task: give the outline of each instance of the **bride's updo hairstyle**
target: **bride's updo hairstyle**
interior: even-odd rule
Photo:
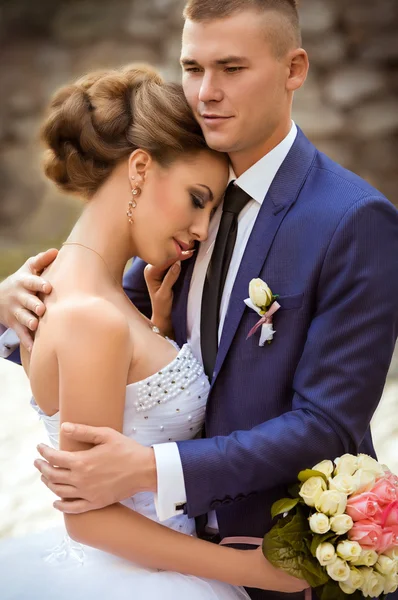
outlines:
[[[49,107],[49,113],[41,131],[41,137],[48,149],[45,154],[44,169],[46,176],[65,192],[80,195],[89,199],[104,182],[118,163],[129,156],[135,149],[140,148],[147,151],[157,163],[165,167],[184,154],[193,154],[207,147],[200,128],[187,103],[180,84],[166,83],[152,67],[131,65],[120,69],[91,73],[57,91]]]

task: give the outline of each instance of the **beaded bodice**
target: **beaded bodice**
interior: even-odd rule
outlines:
[[[123,431],[124,435],[133,438],[139,443],[149,446],[155,444],[172,441],[180,441],[194,438],[200,431],[203,426],[207,399],[209,391],[209,383],[201,365],[194,356],[189,344],[185,344],[179,351],[174,360],[158,372],[141,381],[128,385],[126,391]],[[50,417],[42,412],[32,398],[32,404],[42,420],[46,428],[53,446],[58,448],[59,438],[59,412]]]

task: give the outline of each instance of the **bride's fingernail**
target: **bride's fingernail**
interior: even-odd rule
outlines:
[[[181,262],[179,261],[178,261],[172,266],[174,267],[172,267],[174,271],[178,271],[179,270],[181,266]]]

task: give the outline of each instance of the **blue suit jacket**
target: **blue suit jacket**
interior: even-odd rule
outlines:
[[[223,328],[206,414],[206,438],[178,443],[187,493],[186,512],[194,518],[215,508],[222,537],[239,535],[262,536],[271,526],[270,508],[273,501],[285,495],[287,485],[296,481],[298,470],[347,452],[374,454],[369,423],[380,399],[393,352],[398,330],[398,211],[377,190],[318,151],[299,129],[295,143],[276,176],[260,210],[238,271]],[[250,279],[261,277],[279,297],[281,308],[274,317],[275,336],[271,344],[258,347],[259,332],[247,340],[246,336],[259,317],[244,304]],[[193,259],[183,264],[182,274],[175,287],[173,318],[176,340],[181,345],[187,341],[187,299],[194,263]],[[126,291],[137,306],[149,316],[150,305],[142,272],[145,263],[137,259],[125,278]],[[282,598],[286,595],[265,592],[261,598]]]

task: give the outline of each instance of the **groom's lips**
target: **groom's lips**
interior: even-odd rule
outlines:
[[[202,115],[201,113],[201,117],[205,122],[206,124],[210,126],[220,124],[233,117],[228,116],[224,116],[211,113],[203,113]]]

